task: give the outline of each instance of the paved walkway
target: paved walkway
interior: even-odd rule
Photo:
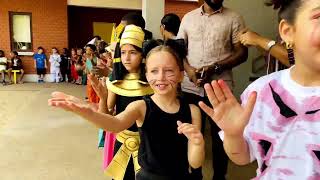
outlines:
[[[96,144],[97,138],[97,130],[95,127],[78,117],[66,112],[48,107],[47,100],[52,91],[61,90],[80,96],[84,95],[85,90],[82,86],[78,86],[63,84],[24,84],[22,85],[12,85],[4,87],[0,87],[0,177],[1,180],[101,180],[106,179],[101,170],[101,152],[97,148]]]
[[[64,111],[52,108],[47,106],[47,100],[53,91],[62,91],[67,93],[71,93],[79,97],[84,97],[85,87],[66,84],[54,84],[50,83],[42,84],[37,84],[28,83],[21,85],[0,86],[0,180],[108,180],[103,174],[101,170],[101,150],[97,150],[97,128],[76,116]],[[234,180],[246,180],[254,174],[254,166],[242,168],[232,165],[229,168],[229,179]],[[212,172],[210,167],[211,161],[211,155],[207,153],[206,164],[204,168],[205,180],[210,179]],[[211,147],[209,142],[206,147]]]

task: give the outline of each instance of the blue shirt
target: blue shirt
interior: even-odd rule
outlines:
[[[45,54],[38,54],[38,53],[34,55],[34,60],[36,61],[36,65],[37,69],[40,69],[45,68],[45,64],[46,56]]]

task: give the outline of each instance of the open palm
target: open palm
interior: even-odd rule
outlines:
[[[60,108],[74,113],[79,115],[83,117],[90,116],[92,113],[97,111],[97,107],[95,104],[91,104],[84,101],[80,99],[70,95],[60,92],[53,92],[52,94],[52,98],[48,100],[48,105],[51,106]]]
[[[199,105],[204,112],[209,115],[219,128],[223,130],[225,134],[230,135],[242,135],[245,127],[249,120],[255,104],[256,98],[256,94],[255,92],[251,94],[245,106],[241,106],[237,100],[232,93],[228,86],[222,80],[218,81],[212,81],[211,85],[206,83],[205,88],[208,97],[213,109],[202,102],[199,103]]]

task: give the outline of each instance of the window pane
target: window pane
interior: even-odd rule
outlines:
[[[31,29],[31,16],[28,14],[12,14],[11,21],[12,19],[11,25],[12,25],[11,29],[12,45],[13,50],[31,50],[32,48]]]
[[[26,42],[31,43],[30,30],[30,16],[24,15],[14,15],[13,18],[13,36],[15,40],[15,41],[20,42]]]

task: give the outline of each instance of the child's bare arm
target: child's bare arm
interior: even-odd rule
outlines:
[[[116,105],[116,101],[117,95],[111,91],[108,90],[108,94],[107,105],[108,110],[107,110],[109,114],[113,114],[114,113],[114,109]]]
[[[197,168],[201,167],[204,161],[205,155],[205,144],[202,133],[201,132],[201,114],[200,110],[197,106],[193,105],[190,105],[191,111],[192,120],[192,124],[186,123],[182,124],[178,123],[178,131],[179,133],[183,133],[188,139],[188,159],[189,163],[192,168]]]
[[[113,111],[115,106],[116,98],[116,94],[106,89],[107,92],[106,93],[108,94],[107,98],[100,98],[99,105],[98,113],[99,112],[109,114],[111,114],[112,115],[114,111]]]
[[[98,112],[103,113],[109,114],[107,104],[107,99],[101,99],[100,97],[99,103]]]
[[[194,168],[196,168],[201,167],[204,161],[205,157],[205,142],[203,138],[203,136],[201,132],[201,114],[200,110],[197,106],[193,105],[190,105],[191,109],[192,119],[192,124],[196,126],[198,132],[197,132],[193,135],[198,137],[194,137],[197,138],[199,142],[197,143],[195,143],[191,141],[189,141],[188,146],[188,157],[190,165]]]
[[[53,98],[49,99],[48,102],[50,106],[58,107],[68,111],[70,111],[80,116],[96,125],[98,127],[115,133],[119,132],[128,128],[134,124],[136,120],[141,119],[142,111],[146,109],[144,101],[136,101],[131,103],[127,106],[126,110],[116,116],[114,116],[107,114],[96,112],[87,104],[81,100],[75,97],[58,92],[52,94]]]
[[[250,157],[249,152],[248,145],[246,141],[243,136],[230,136],[225,134],[224,136],[223,145],[224,143],[224,148],[228,156],[232,161],[238,165],[245,165],[249,163],[250,163]]]

